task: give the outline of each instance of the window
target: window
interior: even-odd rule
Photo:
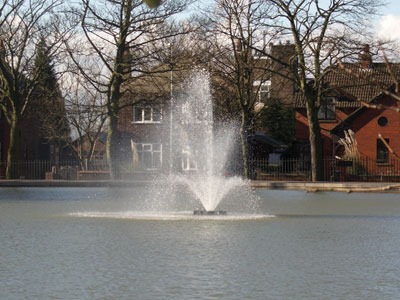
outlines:
[[[136,143],[136,148],[138,155],[139,162],[141,163],[142,167],[146,170],[160,170],[162,166],[162,145],[157,143],[152,144],[150,143],[141,143],[143,144],[138,143],[137,145]]]
[[[260,87],[259,94],[259,99],[261,103],[264,100],[271,98],[271,80],[266,80],[268,81],[263,82]]]
[[[95,150],[93,154],[93,158],[97,160],[103,160],[104,156],[104,151],[99,151]]]
[[[197,163],[194,156],[191,153],[190,149],[187,146],[182,152],[182,170],[187,171],[193,170],[197,170]]]
[[[336,119],[335,108],[335,99],[332,97],[323,97],[322,100],[318,113],[318,119],[321,120],[334,120]]]
[[[133,109],[133,122],[136,123],[160,123],[161,121],[161,114],[160,110],[151,107],[145,106],[147,107],[138,106],[134,106]]]
[[[376,162],[379,164],[384,164],[389,162],[389,151],[381,139],[377,139],[377,153]],[[385,141],[388,145],[389,143],[389,139],[385,139]]]
[[[383,116],[384,117],[380,117],[378,120],[378,122],[379,126],[383,127],[387,125],[388,124],[388,120],[387,118]]]
[[[262,81],[258,80],[256,80],[255,82],[254,80],[253,86],[258,88],[258,101],[261,102],[265,103],[267,99],[271,98],[271,80]]]

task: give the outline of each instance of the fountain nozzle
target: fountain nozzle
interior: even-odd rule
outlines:
[[[198,210],[194,210],[193,214],[196,215],[226,215],[227,213],[226,211],[222,210],[213,211],[209,211],[202,209],[196,209]]]

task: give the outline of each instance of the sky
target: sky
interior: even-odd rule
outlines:
[[[400,43],[400,0],[383,0],[388,4],[380,9],[380,15],[374,23],[375,30],[377,38],[384,40],[391,39],[395,40]],[[214,0],[202,0],[200,1],[207,4]]]
[[[400,0],[387,0],[388,5],[382,9],[382,16],[379,17],[377,21],[376,30],[378,38],[386,39],[387,38],[394,39],[400,42]]]

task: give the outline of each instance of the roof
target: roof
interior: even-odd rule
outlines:
[[[400,64],[392,64],[388,65],[385,63],[373,63],[369,68],[365,68],[357,64],[352,64],[346,63],[332,69],[332,71],[328,73],[325,79],[330,88],[336,89],[345,95],[352,96],[352,100],[370,102],[385,90],[389,89],[393,85],[397,78],[400,78]]]
[[[361,101],[369,103],[382,93],[382,91],[389,89],[395,82],[396,78],[400,78],[400,63],[394,63],[390,64],[382,63],[373,63],[367,68],[355,63],[342,63],[331,68],[327,73],[324,79],[326,86],[323,94],[335,94],[337,97],[336,107],[349,108],[356,108],[362,106],[360,102]],[[296,107],[304,107],[305,105],[304,97],[298,92],[295,97],[295,103]]]
[[[355,110],[349,115],[330,130],[331,133],[336,135],[343,131],[344,129],[348,129],[349,127],[356,118],[362,113],[368,109],[369,108],[365,105],[361,105],[360,103],[360,107]],[[381,92],[378,95],[372,99],[370,99],[369,103],[377,103],[385,97],[385,93]],[[393,85],[386,90],[388,90],[393,93],[394,92],[395,84],[391,84]],[[400,79],[398,82],[400,83]]]

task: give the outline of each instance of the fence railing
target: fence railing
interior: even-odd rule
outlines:
[[[91,179],[105,179],[109,178],[109,167],[106,161],[92,161],[82,166],[76,161],[61,161],[56,163],[48,161],[20,161],[12,164],[11,169],[12,179],[55,179],[68,180]],[[358,158],[360,159],[346,160],[328,159],[323,161],[324,177],[324,181],[364,181],[375,182],[379,181],[392,182],[400,182],[400,161],[395,158],[384,163],[373,160],[369,158]],[[250,161],[251,174],[250,175],[252,179],[279,181],[309,181],[311,178],[311,164],[309,160],[289,159],[284,159],[272,162],[267,159],[255,159]],[[125,162],[120,164],[125,178],[142,179],[146,175],[146,171],[142,170],[135,170],[130,164]],[[0,162],[0,180],[5,178],[6,162]]]
[[[310,180],[311,176],[310,162],[308,161],[293,159],[289,159],[271,162],[267,159],[256,159],[250,161],[251,175],[252,179],[269,180],[284,180],[305,181]]]
[[[325,181],[363,181],[374,182],[379,181],[396,182],[400,182],[400,160],[392,159],[384,163],[365,157],[349,160],[327,159],[323,160],[323,172]],[[311,179],[311,164],[309,160],[287,159],[281,160],[277,162],[271,163],[266,159],[255,159],[251,163],[254,178],[264,180],[295,180],[306,181]]]
[[[64,161],[55,163],[50,161],[36,160],[32,161],[17,161],[13,163],[10,167],[10,172],[13,179],[53,179],[55,174],[61,178],[59,179],[72,180],[77,179],[77,172],[82,169],[76,161]],[[4,179],[6,175],[7,162],[0,162],[0,178]]]

